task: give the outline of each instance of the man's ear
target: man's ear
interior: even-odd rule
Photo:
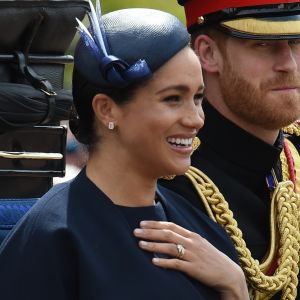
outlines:
[[[96,94],[93,99],[92,102],[92,106],[95,116],[95,117],[98,121],[99,122],[106,127],[108,127],[110,122],[113,122],[116,126],[116,110],[117,106],[115,102],[114,102],[112,98],[105,94]]]
[[[195,39],[194,46],[195,52],[197,56],[198,56],[201,63],[202,68],[206,71],[210,73],[218,72],[219,71],[221,54],[220,53],[219,49],[215,41],[208,36],[203,34],[201,34]]]

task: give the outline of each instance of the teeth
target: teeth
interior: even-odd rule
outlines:
[[[172,137],[171,139],[171,137],[167,139],[168,142],[172,144],[175,144],[179,146],[191,146],[192,142],[193,139],[191,138],[176,138]]]

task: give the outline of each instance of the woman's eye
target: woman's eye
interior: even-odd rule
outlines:
[[[196,105],[198,105],[202,103],[204,96],[204,94],[202,93],[198,93],[200,94],[196,94],[194,97],[194,101]]]
[[[165,102],[179,102],[180,101],[180,97],[178,96],[172,95],[174,96],[169,96],[165,98],[164,99]]]

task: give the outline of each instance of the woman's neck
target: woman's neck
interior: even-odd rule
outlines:
[[[153,205],[155,199],[156,181],[155,179],[147,178],[129,166],[131,165],[116,159],[112,160],[110,156],[105,158],[98,155],[92,155],[87,163],[86,172],[88,178],[103,192],[109,197],[114,204],[131,207],[148,206]]]

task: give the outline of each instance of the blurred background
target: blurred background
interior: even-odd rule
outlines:
[[[177,0],[102,0],[101,2],[103,14],[116,10],[120,9],[136,7],[141,7],[159,9],[170,13],[176,16],[185,24],[185,20],[184,11],[183,7],[177,4]],[[54,184],[71,179],[72,178],[77,175],[77,174],[86,163],[87,156],[87,152],[84,146],[78,143],[70,131],[68,130],[66,150],[66,173],[65,177],[61,178],[58,177],[54,178]],[[65,80],[65,89],[71,89],[71,82],[73,65],[71,64],[66,65],[64,80]],[[73,55],[74,48],[79,37],[78,33],[77,33],[67,53]],[[85,17],[84,23],[88,26],[88,21]],[[68,122],[65,122],[64,125],[68,126]],[[91,0],[94,2],[95,4],[95,0]]]
[[[114,10],[131,7],[143,7],[160,9],[171,13],[175,15],[183,21],[184,21],[184,13],[182,7],[178,5],[176,0],[122,0],[103,0],[102,3],[103,12],[105,13]]]

